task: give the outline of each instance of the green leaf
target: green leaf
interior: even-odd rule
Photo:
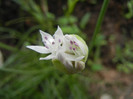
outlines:
[[[72,13],[74,9],[76,4],[79,0],[68,0],[67,4],[68,2],[68,9],[66,13],[67,17],[68,16]]]
[[[80,22],[80,26],[83,30],[84,29],[88,22],[90,18],[91,14],[90,13],[86,13],[82,18]]]

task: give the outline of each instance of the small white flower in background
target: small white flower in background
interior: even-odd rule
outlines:
[[[40,58],[40,60],[47,60],[52,59],[53,63],[57,69],[58,69],[64,72],[69,73],[76,73],[82,71],[85,67],[85,63],[87,59],[88,55],[88,48],[86,44],[82,38],[76,35],[63,35],[62,31],[58,25],[58,28],[54,35],[52,36],[49,34],[40,30],[40,33],[42,37],[42,40],[44,44],[44,46],[27,46],[27,48],[31,49],[37,52],[42,54],[46,54],[51,53],[51,54],[43,58]]]

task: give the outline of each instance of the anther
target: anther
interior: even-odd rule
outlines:
[[[47,40],[48,38],[45,36],[44,38]]]
[[[73,43],[77,46],[79,45],[75,42]]]
[[[54,43],[56,42],[52,42],[52,45],[56,44]]]
[[[70,44],[73,44],[72,40],[71,42],[70,40]]]
[[[73,50],[76,50],[76,48],[73,48]]]

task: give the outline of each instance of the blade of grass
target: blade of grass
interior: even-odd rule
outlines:
[[[31,27],[23,36],[18,43],[17,46],[19,48],[29,36],[32,32],[38,29],[38,31],[41,26],[40,25],[36,25],[36,26]]]
[[[94,46],[94,45],[97,35],[100,31],[101,25],[103,21],[104,16],[108,6],[109,2],[109,0],[104,0],[101,10],[99,15],[95,29],[93,35],[90,45],[90,53],[91,53]]]
[[[19,50],[14,47],[8,45],[0,42],[0,48],[1,48],[11,51],[15,52]]]
[[[4,68],[0,68],[0,71],[8,72],[22,74],[35,74],[46,73],[53,70],[55,68],[51,67],[47,67],[47,68],[44,69],[46,70],[20,70],[14,69]]]

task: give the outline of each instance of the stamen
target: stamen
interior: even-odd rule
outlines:
[[[70,43],[71,44],[73,45],[73,42],[71,40]]]
[[[56,42],[52,42],[52,45],[56,44],[54,43]]]
[[[72,52],[76,55],[77,55],[77,53],[76,48],[73,48]]]
[[[74,43],[77,47],[79,45],[74,41]]]
[[[76,49],[77,48],[73,48],[74,52]]]

